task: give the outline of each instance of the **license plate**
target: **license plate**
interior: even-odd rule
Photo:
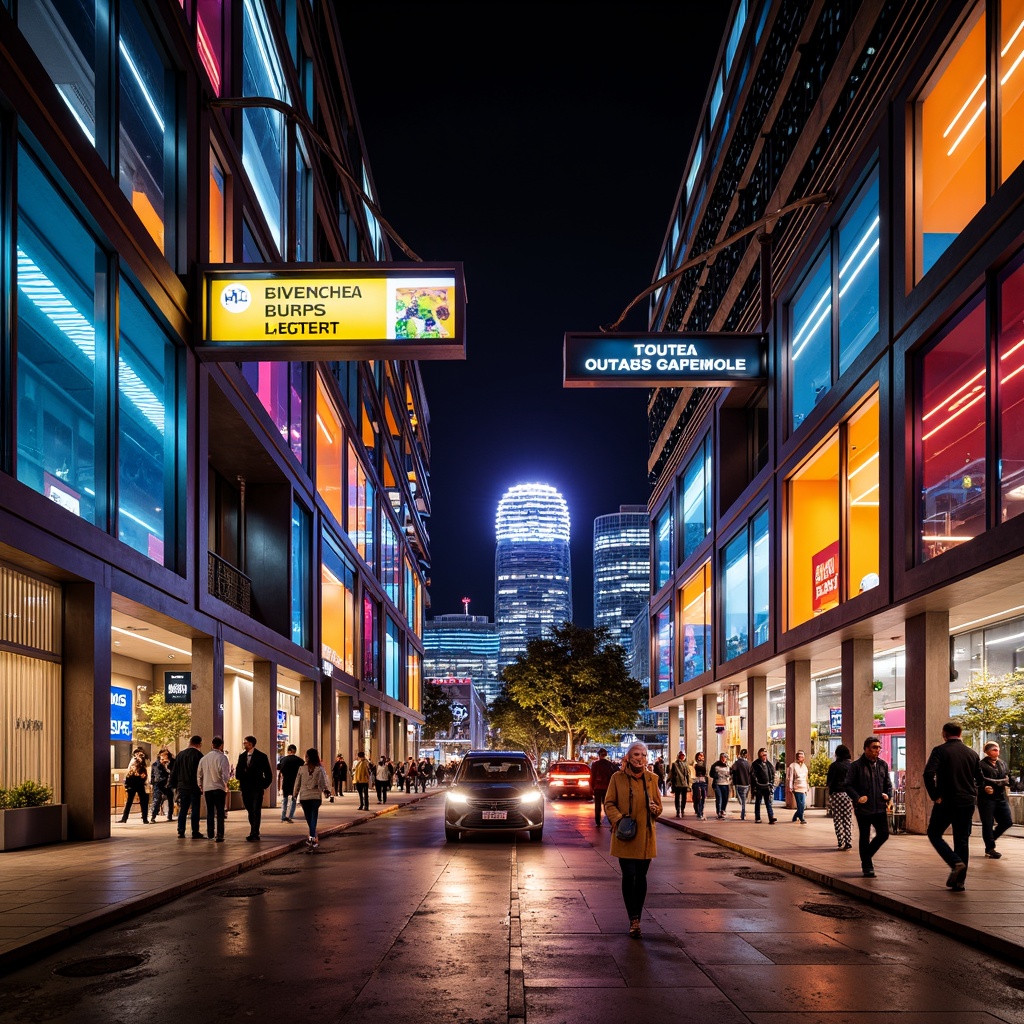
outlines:
[[[483,820],[507,820],[507,811],[484,810],[482,813]]]

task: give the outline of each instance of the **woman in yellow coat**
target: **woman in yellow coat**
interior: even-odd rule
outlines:
[[[633,939],[641,936],[640,922],[647,891],[646,877],[651,861],[656,855],[656,838],[655,821],[662,811],[661,795],[657,777],[647,770],[648,749],[642,742],[635,742],[629,747],[622,770],[613,774],[609,782],[604,807],[612,828],[610,853],[619,859],[622,876],[622,892],[630,923],[629,934]],[[624,815],[630,815],[636,820],[636,835],[630,840],[620,839],[617,835],[618,822]]]

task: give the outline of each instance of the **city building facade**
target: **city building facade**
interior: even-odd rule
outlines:
[[[612,641],[622,645],[629,654],[632,648],[632,627],[637,614],[649,600],[650,568],[649,520],[646,506],[621,505],[618,513],[595,517],[593,540],[593,625],[608,627]]]
[[[930,803],[919,779],[945,719],[964,710],[970,684],[985,677],[1011,683],[1024,655],[1024,418],[1024,225],[1018,213],[1024,194],[1024,8],[1014,0],[860,3],[735,0],[659,259],[649,321],[653,331],[765,334],[768,383],[712,389],[678,380],[650,397],[652,708],[681,708],[685,749],[768,745],[774,755],[842,741],[856,754],[873,731],[884,735],[884,755],[904,785],[908,825],[922,832]]]
[[[469,679],[482,695],[486,705],[494,700],[500,689],[498,678],[498,659],[500,640],[497,625],[484,616],[464,614],[442,614],[425,622],[423,637],[423,675],[425,680]]]
[[[352,265],[390,260],[390,244],[379,224],[333,5],[280,0],[188,0],[182,4],[95,0],[70,4],[4,1],[0,3],[0,170],[5,198],[0,208],[0,380],[0,707],[0,787],[41,781],[67,809],[69,839],[107,838],[137,720],[153,696],[191,704],[191,730],[208,740],[219,733],[234,759],[250,732],[273,758],[285,741],[350,758],[357,749],[403,757],[418,747],[429,484],[428,408],[418,365],[408,361],[218,361],[200,354],[204,333],[204,266]]]
[[[450,700],[453,714],[451,729],[439,731],[432,736],[422,739],[419,756],[433,759],[434,763],[448,765],[458,761],[467,751],[486,749],[488,738],[487,707],[482,693],[471,679],[445,678],[432,679],[425,677],[424,686],[439,686]]]
[[[527,643],[542,636],[553,627],[572,620],[571,564],[570,559],[570,518],[567,503],[556,489],[547,484],[531,483],[512,486],[501,498],[496,514],[495,619],[500,637],[498,672],[526,652]]]

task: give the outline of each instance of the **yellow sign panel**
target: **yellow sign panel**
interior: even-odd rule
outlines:
[[[204,353],[227,358],[342,359],[365,358],[464,358],[464,289],[460,266],[375,264],[371,267],[319,269],[274,268],[211,269],[206,272]]]

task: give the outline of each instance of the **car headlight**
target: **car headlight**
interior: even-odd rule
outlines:
[[[464,805],[468,803],[468,796],[464,793],[454,790],[449,790],[446,794],[447,800],[451,803],[460,805]]]
[[[532,790],[525,793],[521,794],[520,799],[522,804],[532,804],[542,800],[544,795],[538,790]]]

